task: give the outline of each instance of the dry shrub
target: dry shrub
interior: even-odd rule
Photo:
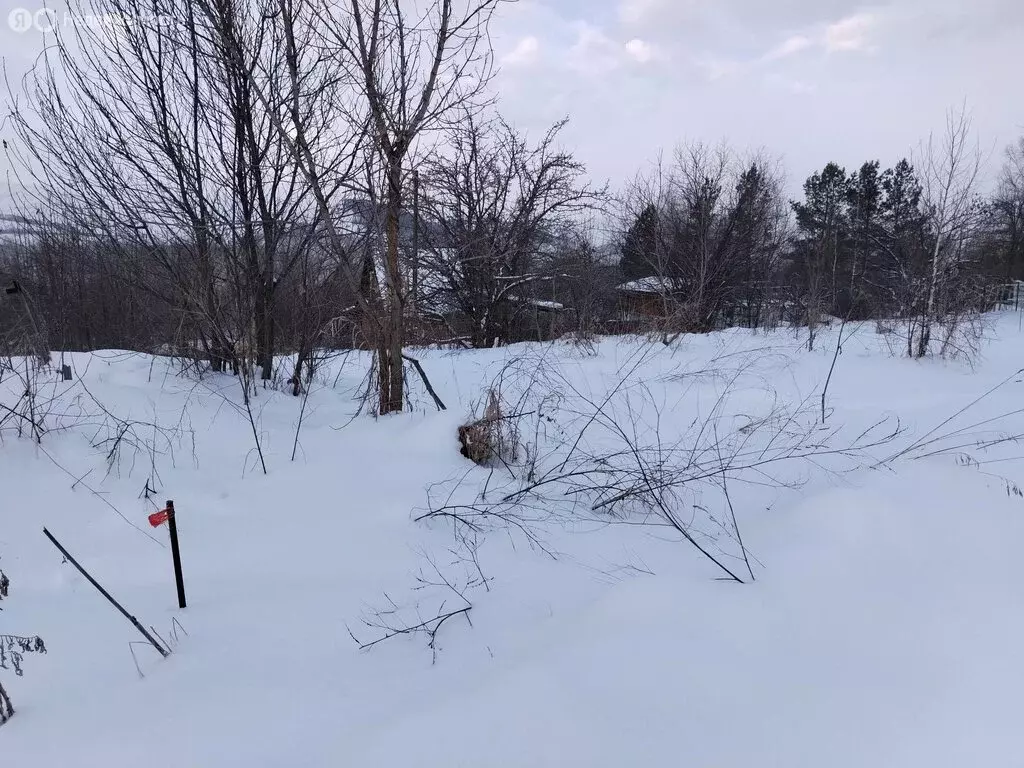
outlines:
[[[882,318],[875,321],[876,333],[880,335],[890,335],[898,333],[896,323],[893,319]]]
[[[458,434],[462,455],[480,465],[488,465],[496,461],[507,464],[517,460],[520,442],[517,425],[518,418],[516,414],[506,414],[502,404],[501,391],[491,387],[487,393],[485,406],[482,415],[459,427]]]

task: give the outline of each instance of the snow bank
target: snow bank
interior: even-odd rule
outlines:
[[[471,592],[472,612],[444,624],[435,664],[421,637],[400,638],[362,653],[352,638],[373,639],[359,620],[393,601],[408,615],[437,608],[416,578],[452,562],[451,526],[412,522],[441,484],[463,480],[460,493],[474,493],[494,479],[459,455],[455,429],[509,359],[529,353],[564,376],[563,401],[605,394],[638,357],[638,340],[606,339],[592,357],[561,343],[471,352],[417,352],[450,410],[373,419],[353,416],[365,359],[339,365],[310,397],[296,462],[289,462],[300,402],[281,393],[262,391],[255,404],[270,475],[258,473],[249,425],[237,410],[237,384],[228,376],[196,382],[175,376],[168,360],[110,352],[72,356],[76,380],[62,385],[49,423],[69,427],[45,436],[41,446],[6,435],[0,447],[0,564],[13,581],[0,630],[42,634],[51,652],[27,659],[23,679],[0,672],[19,712],[0,732],[0,761],[17,766],[467,766],[915,766],[1012,765],[1020,759],[1016,700],[1023,685],[1024,583],[1018,576],[1024,507],[1005,480],[1021,476],[1012,444],[996,444],[971,466],[960,456],[997,431],[1024,431],[1019,413],[982,428],[954,430],[1019,408],[1019,335],[1016,322],[1004,321],[977,367],[891,358],[867,325],[846,342],[827,396],[828,423],[855,434],[884,418],[897,418],[905,431],[877,455],[897,453],[999,382],[1008,382],[936,435],[949,435],[934,457],[924,447],[882,469],[801,465],[799,484],[735,482],[730,493],[757,580],[743,585],[717,580],[721,573],[665,527],[561,521],[541,527],[548,555],[513,534],[488,533],[478,555],[489,586]],[[635,374],[648,391],[636,414],[658,419],[665,435],[691,435],[693,421],[725,402],[723,418],[740,424],[779,405],[814,407],[832,360],[835,329],[808,354],[793,335],[730,331],[651,351]],[[168,661],[133,645],[144,678],[140,679],[127,644],[140,638],[42,538],[44,524],[144,623],[169,638],[174,616],[186,627]],[[172,436],[157,457],[128,450],[108,467],[108,426],[95,401],[120,417],[155,424]],[[149,541],[145,517],[170,497],[178,508],[189,608],[178,612],[163,528]],[[722,499],[709,493],[702,501],[720,516]],[[159,489],[153,499],[140,498],[147,482]]]

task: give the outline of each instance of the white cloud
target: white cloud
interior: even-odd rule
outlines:
[[[512,51],[502,57],[502,63],[509,66],[525,66],[536,62],[540,53],[540,42],[535,36],[528,36],[520,40]]]
[[[795,35],[788,38],[779,45],[772,49],[764,56],[765,60],[771,61],[790,57],[806,50],[814,46],[814,41],[808,37],[803,35]]]
[[[619,67],[621,63],[621,46],[617,44],[599,28],[584,22],[577,22],[577,39],[568,51],[567,62],[570,68],[582,73],[595,74],[607,73]]]
[[[877,21],[876,17],[869,13],[860,13],[842,19],[826,27],[824,34],[824,47],[829,52],[853,52],[871,50],[869,34],[875,26]]]
[[[656,48],[649,43],[641,39],[636,38],[629,41],[625,44],[625,50],[634,60],[642,64],[647,63],[658,57],[658,52]]]
[[[774,62],[792,57],[812,49],[824,50],[829,53],[854,52],[869,52],[875,50],[870,38],[878,23],[878,16],[868,13],[857,13],[804,34],[796,34],[786,38],[783,42],[767,51],[761,59],[762,63]]]

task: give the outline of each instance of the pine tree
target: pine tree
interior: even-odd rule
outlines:
[[[889,298],[888,314],[901,316],[913,310],[914,297],[927,265],[925,241],[925,218],[921,210],[922,185],[912,164],[904,158],[894,167],[883,174],[879,219],[880,227],[879,235],[880,251],[878,255],[877,280]]]
[[[745,322],[751,327],[757,327],[760,323],[764,305],[767,300],[766,284],[770,277],[778,244],[775,222],[775,191],[772,180],[761,165],[754,163],[740,175],[736,185],[734,205],[731,212],[730,219],[735,264],[733,278],[743,302],[742,306],[746,314]]]
[[[622,246],[620,264],[623,275],[628,280],[634,280],[658,274],[658,238],[659,216],[656,206],[652,203],[647,205],[640,213],[627,233]]]
[[[877,160],[864,163],[850,178],[847,203],[850,221],[850,239],[849,282],[845,291],[849,296],[840,304],[848,304],[850,315],[853,319],[863,319],[871,315],[871,288],[867,274],[869,264],[873,263],[876,238],[881,205],[881,185],[880,164]]]
[[[994,271],[1003,282],[1024,278],[1024,137],[1007,149],[1003,166],[1000,174],[997,191],[991,205],[994,246],[992,250]]]
[[[804,202],[792,202],[799,234],[796,251],[805,294],[805,303],[816,307],[818,311],[830,311],[834,314],[843,313],[839,303],[839,290],[843,276],[849,273],[850,246],[849,239],[850,229],[849,212],[850,180],[844,168],[830,162],[820,173],[813,174],[804,184]]]

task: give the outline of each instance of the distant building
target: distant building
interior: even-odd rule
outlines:
[[[616,287],[618,298],[617,321],[622,324],[639,323],[655,318],[665,318],[672,314],[678,292],[670,278],[659,276],[649,276],[621,284]]]

